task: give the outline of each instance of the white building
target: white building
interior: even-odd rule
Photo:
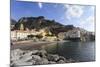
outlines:
[[[41,33],[37,31],[26,31],[14,30],[15,31],[11,31],[11,40],[12,40],[25,39],[27,39],[27,36],[30,35],[37,35]]]
[[[79,30],[75,29],[73,30],[71,30],[66,33],[66,36],[72,38],[80,38],[81,36],[81,34]]]
[[[81,33],[80,30],[74,29],[75,30],[70,30],[67,32],[62,32],[58,34],[58,36],[60,39],[71,38],[80,38],[81,37]]]

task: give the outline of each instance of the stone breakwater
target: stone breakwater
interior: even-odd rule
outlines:
[[[16,66],[23,65],[21,66],[26,65],[39,65],[50,64],[54,64],[65,63],[76,62],[74,60],[70,59],[66,59],[62,56],[60,56],[56,54],[50,54],[48,53],[44,50],[30,50],[32,51],[28,50],[14,49],[15,50],[11,50],[11,67]]]

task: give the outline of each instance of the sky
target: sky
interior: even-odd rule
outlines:
[[[73,26],[84,28],[85,30],[92,31],[94,32],[95,30],[95,22],[96,24],[95,19],[95,6],[91,5],[81,5],[73,4],[57,3],[51,3],[35,2],[25,2],[13,0],[11,0],[11,19],[13,19],[17,21],[22,17],[34,17],[43,16],[47,19],[54,20],[64,25],[75,25]]]

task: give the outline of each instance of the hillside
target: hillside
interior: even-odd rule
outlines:
[[[63,25],[59,23],[54,20],[50,20],[46,19],[42,16],[38,16],[40,17],[23,17],[20,19],[19,19],[18,23],[15,24],[15,29],[19,29],[20,27],[20,25],[22,22],[26,30],[26,28],[27,28],[31,30],[32,29],[37,28],[35,29],[40,29],[46,27],[52,27],[53,28],[62,27]]]
[[[16,24],[14,21],[15,25],[13,28],[13,30],[19,30],[20,29],[20,25],[23,24],[24,26],[24,30],[26,30],[28,28],[30,30],[34,29],[39,30],[45,28],[47,29],[53,34],[61,39],[64,39],[67,40],[65,39],[69,40],[67,39],[74,40],[79,40],[86,41],[95,40],[95,34],[94,36],[93,32],[90,32],[78,27],[74,27],[73,25],[63,25],[59,23],[54,20],[50,20],[45,18],[46,17],[41,16],[37,17],[23,17],[20,19],[19,20]]]
[[[65,32],[74,28],[76,28],[72,25],[66,25],[66,26],[59,23],[54,20],[45,19],[45,17],[41,16],[37,17],[23,17],[20,19],[18,21],[15,25],[14,30],[19,30],[20,28],[20,24],[23,23],[24,27],[24,31],[27,27],[29,30],[33,29],[37,29],[38,30],[43,28],[47,28],[49,30],[53,33],[57,35],[59,32]]]

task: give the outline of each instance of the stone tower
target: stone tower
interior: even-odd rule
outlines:
[[[23,31],[24,30],[24,26],[22,22],[20,25],[20,30]]]

